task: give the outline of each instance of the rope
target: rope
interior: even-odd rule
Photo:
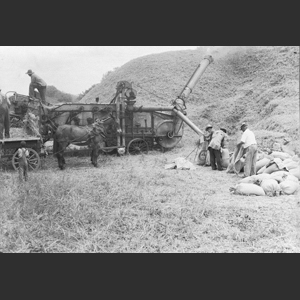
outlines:
[[[166,99],[159,96],[154,93],[149,91],[142,87],[138,84],[135,85],[137,86],[143,90],[156,97],[160,99],[164,100]]]
[[[184,159],[187,159],[196,149],[200,149],[199,148],[197,145],[196,148]]]

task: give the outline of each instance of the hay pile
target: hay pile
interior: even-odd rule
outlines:
[[[34,136],[38,137],[40,136],[39,129],[39,117],[34,115],[33,113],[27,112],[24,118],[23,122],[24,124],[23,129],[24,133],[30,136]]]

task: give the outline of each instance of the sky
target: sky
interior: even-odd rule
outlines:
[[[94,84],[100,83],[103,75],[110,71],[125,64],[133,59],[146,55],[165,52],[191,49],[195,49],[199,46],[0,46],[0,88],[4,94],[10,91],[14,91],[20,94],[28,95],[30,78],[26,73],[28,69],[32,69],[35,73],[45,80],[48,85],[52,85],[63,92],[77,95],[88,89]]]

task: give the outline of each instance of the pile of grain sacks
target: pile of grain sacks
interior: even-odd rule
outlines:
[[[300,158],[296,155],[293,156],[285,152],[273,151],[271,154],[259,153],[258,160],[256,164],[257,171],[256,175],[241,179],[235,187],[230,188],[230,191],[234,194],[246,195],[269,196],[292,195],[297,193],[300,189],[299,181],[300,179]]]

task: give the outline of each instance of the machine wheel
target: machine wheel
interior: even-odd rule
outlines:
[[[39,155],[34,149],[28,148],[27,149],[29,152],[29,157],[27,158],[28,162],[28,170],[30,171],[34,171],[38,170],[41,164],[40,156]],[[15,170],[18,170],[19,168],[19,164],[17,154],[17,152],[15,152],[12,159],[12,164]]]
[[[144,140],[140,138],[137,138],[130,141],[127,147],[127,153],[128,153],[132,155],[144,154],[148,154],[149,148],[148,143]]]
[[[173,120],[166,120],[157,126],[156,131],[156,137],[157,135],[156,141],[158,144],[164,148],[169,149],[173,148],[179,143],[182,138],[183,134],[183,124],[181,127],[177,135],[175,137],[174,134],[174,125]]]

